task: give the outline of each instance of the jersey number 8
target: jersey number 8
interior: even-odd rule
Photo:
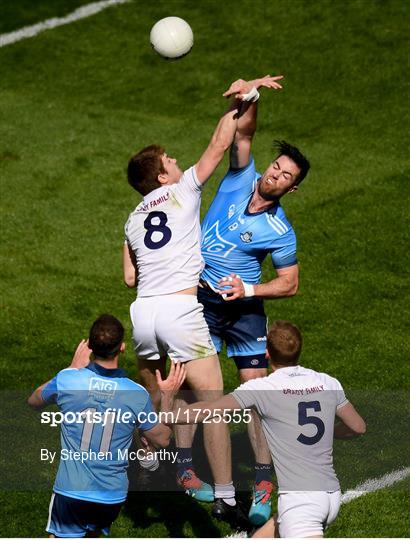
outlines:
[[[163,212],[159,211],[150,212],[144,222],[144,226],[147,232],[144,237],[144,243],[146,247],[153,250],[158,249],[166,245],[170,240],[172,236],[172,232],[170,228],[166,226],[168,219],[167,215]],[[154,233],[158,233],[162,235],[159,239],[154,241],[153,238]],[[159,224],[157,221],[159,219]],[[157,222],[154,223],[153,220]]]

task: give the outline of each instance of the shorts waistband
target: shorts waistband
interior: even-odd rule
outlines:
[[[208,292],[212,293],[216,296],[219,297],[219,294],[213,288],[206,280],[200,279],[199,282],[199,288],[206,290]]]

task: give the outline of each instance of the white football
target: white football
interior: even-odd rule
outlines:
[[[152,28],[150,34],[150,41],[153,48],[158,54],[167,59],[178,59],[188,54],[193,45],[193,33],[189,24],[184,20],[178,17],[171,16],[159,20]]]

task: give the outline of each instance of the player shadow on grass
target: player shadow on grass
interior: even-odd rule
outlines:
[[[135,528],[144,529],[148,529],[156,524],[160,524],[166,528],[166,533],[161,532],[160,536],[168,536],[172,538],[197,537],[220,537],[220,531],[214,524],[208,512],[204,507],[204,503],[198,503],[193,499],[181,492],[130,492],[124,509],[126,514],[133,520]],[[183,531],[187,523],[192,529],[192,534]],[[158,534],[154,532],[154,537]]]
[[[165,526],[169,537],[190,537],[192,533],[183,531],[188,523],[195,537],[221,537],[221,532],[219,522],[211,517],[212,504],[206,503],[200,503],[177,489],[175,479],[175,466],[170,463],[162,463],[163,470],[157,476],[149,490],[142,490],[139,481],[140,470],[138,464],[132,463],[129,469],[130,490],[124,509],[125,514],[132,520],[135,528],[142,529],[149,529],[157,524]],[[251,499],[250,493],[253,480],[253,467],[254,459],[247,433],[232,433],[232,453],[233,477],[237,492],[237,499],[247,512],[249,508]],[[204,449],[202,429],[198,428],[193,449],[194,461],[197,473],[200,478],[213,485],[212,477]],[[168,451],[176,451],[172,442]]]

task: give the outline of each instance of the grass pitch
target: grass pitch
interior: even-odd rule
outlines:
[[[5,536],[43,536],[54,470],[37,471],[27,455],[32,443],[21,407],[9,397],[12,390],[22,396],[68,364],[73,350],[98,314],[110,311],[127,324],[129,346],[123,363],[132,377],[137,377],[129,333],[128,307],[135,295],[122,284],[121,255],[124,221],[140,199],[124,180],[128,156],[147,144],[158,142],[186,168],[199,159],[226,104],[220,95],[234,79],[282,73],[286,76],[283,93],[263,92],[259,112],[259,125],[253,148],[258,170],[263,171],[271,159],[271,141],[281,137],[299,146],[311,160],[312,170],[297,194],[287,196],[282,202],[297,234],[301,289],[295,298],[265,303],[270,319],[285,318],[297,323],[305,338],[302,364],[338,377],[368,420],[368,434],[358,442],[335,444],[335,465],[344,489],[406,465],[409,341],[409,218],[407,81],[403,73],[409,57],[407,31],[408,5],[400,0],[328,1],[204,2],[132,2],[0,49],[0,126],[2,327],[0,344],[3,399],[3,428],[15,417],[15,431],[5,430],[0,464],[4,470],[15,471],[20,483],[3,481],[1,533]],[[224,536],[232,531],[209,518],[209,507],[175,494],[139,498],[134,492],[111,533],[115,536]],[[408,536],[410,527],[405,518],[410,484],[406,480],[393,489],[379,491],[345,505],[328,534],[332,536]],[[186,58],[170,64],[152,53],[148,42],[149,30],[156,20],[171,14],[183,17],[193,26],[195,46]],[[63,16],[87,1],[63,0],[17,1],[0,4],[0,34],[55,16]],[[227,166],[226,159],[204,190],[202,212],[207,209]],[[229,359],[221,358],[227,391],[237,385],[236,372]],[[31,473],[35,480],[39,475],[49,489],[23,490]],[[244,445],[243,466],[252,464],[244,433],[234,433],[234,440]],[[264,269],[265,280],[273,274],[268,263]]]

